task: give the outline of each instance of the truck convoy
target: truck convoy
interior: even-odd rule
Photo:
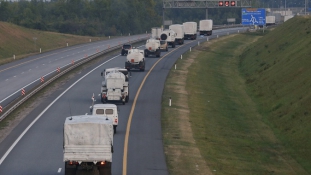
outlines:
[[[91,106],[91,114],[93,115],[97,115],[105,117],[107,117],[113,122],[113,126],[114,134],[116,133],[116,129],[118,125],[118,109],[116,105],[114,104],[93,104],[95,105]]]
[[[135,49],[131,49],[128,54],[126,60],[125,64],[125,68],[129,71],[132,69],[139,69],[140,71],[144,71],[145,69],[145,65],[144,50]]]
[[[167,41],[167,44],[172,46],[172,48],[175,48],[175,42],[176,32],[172,31],[174,30],[169,29],[162,31],[162,32],[160,36],[161,40],[163,40]]]
[[[118,70],[118,68],[110,68],[112,69],[105,70],[105,72],[104,81],[102,82],[101,93],[101,99],[102,103],[107,103],[105,102],[111,101],[122,102],[123,106],[129,99],[129,87],[128,78],[127,76],[128,72],[123,70]],[[102,75],[103,77],[103,72]]]
[[[200,20],[199,23],[199,31],[200,35],[205,35],[209,36],[212,35],[213,21],[209,19],[207,20]]]
[[[160,45],[160,41],[157,39],[151,38],[147,40],[146,43],[145,48],[146,46],[146,48],[144,53],[146,58],[147,57],[150,55],[155,55],[156,57],[160,57],[161,53]]]
[[[151,30],[151,38],[154,38],[159,40],[160,39],[160,35],[162,31],[162,28],[157,27],[153,27]]]
[[[169,29],[173,30],[176,34],[175,39],[176,39],[176,43],[180,44],[181,46],[184,42],[184,26],[180,24],[172,24],[174,25],[170,25],[169,28]]]
[[[100,173],[94,173],[101,175],[111,175],[111,170],[113,147],[113,125],[111,120],[107,117],[98,116],[94,115],[83,115],[81,116],[72,116],[65,119],[63,134],[63,160],[65,163],[65,175],[76,175],[77,171],[81,169],[85,169],[92,170]]]
[[[184,24],[183,22],[184,30],[184,38],[187,39],[195,40],[197,37],[197,23],[195,22],[185,22]]]

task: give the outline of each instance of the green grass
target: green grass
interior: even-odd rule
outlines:
[[[65,34],[50,32],[35,30],[22,27],[9,23],[4,22],[0,22],[0,64],[6,63],[14,60],[13,59],[13,55],[15,55],[17,60],[27,56],[40,53],[39,52],[40,47],[43,53],[44,52],[58,48],[66,47],[67,43],[71,46],[77,44],[86,43],[90,41],[96,41],[106,39],[106,37],[99,37],[79,36],[75,35]],[[37,38],[35,43],[34,37]]]
[[[297,17],[285,23],[266,36],[262,38],[256,43],[249,46],[244,53],[240,55],[241,59],[240,65],[240,69],[244,77],[249,88],[249,93],[256,102],[261,114],[265,116],[265,119],[274,130],[277,136],[288,149],[291,155],[311,174],[311,142],[311,109],[310,105],[311,99],[311,81],[310,79],[311,71],[310,67],[311,63],[310,57],[311,53],[311,18],[300,17]]]
[[[311,54],[309,32],[311,25],[311,19],[299,17],[289,21],[275,29],[264,33],[247,33],[224,39],[213,40],[193,49],[193,52],[185,54],[182,60],[178,59],[177,64],[183,71],[171,71],[168,77],[163,95],[162,108],[162,124],[165,153],[170,174],[265,174],[310,174],[311,154],[309,149],[311,145],[310,140],[310,98],[311,76],[310,62],[308,58]],[[185,140],[183,120],[181,111],[188,111],[188,122],[192,125],[190,130],[195,141]],[[194,170],[193,165],[203,157],[204,164],[208,167],[205,172]],[[172,108],[167,106],[168,99],[171,95],[173,102]],[[196,148],[200,149],[199,153],[187,153]],[[182,77],[186,77],[186,84],[181,83]],[[180,92],[185,86],[187,91]],[[192,54],[196,55],[194,60]],[[196,156],[200,158],[192,159]],[[188,62],[192,59],[193,63]]]

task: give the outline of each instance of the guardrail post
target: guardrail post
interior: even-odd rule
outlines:
[[[190,53],[191,51],[191,46],[190,48]]]
[[[68,44],[67,42],[67,46],[68,48]]]
[[[182,56],[181,54],[181,58],[182,60]]]
[[[176,67],[177,67],[175,63],[175,69],[176,71]]]
[[[40,54],[41,52],[41,47],[40,49]]]
[[[15,60],[15,55],[13,55],[13,59]]]
[[[199,47],[200,43],[198,40],[198,45]]]

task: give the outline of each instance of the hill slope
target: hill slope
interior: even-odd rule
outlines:
[[[311,17],[295,17],[277,28],[258,40],[259,41],[249,46],[241,56],[240,68],[243,75],[245,76],[247,85],[253,98],[257,103],[261,114],[266,117],[266,122],[274,129],[276,134],[287,148],[290,154],[311,174],[311,105],[311,68],[311,48]]]
[[[66,43],[69,43],[69,45],[72,45],[89,42],[89,38],[93,41],[101,39],[97,37],[80,36],[65,34],[50,32],[45,32],[37,30],[34,30],[22,27],[9,23],[4,22],[0,22],[0,64],[12,60],[13,55],[15,55],[19,58],[31,54],[38,53],[40,48],[44,51],[55,49],[57,48],[66,47]],[[33,39],[36,38],[36,40]]]

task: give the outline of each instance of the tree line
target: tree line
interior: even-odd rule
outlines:
[[[45,1],[41,0],[21,1],[12,1],[0,0],[0,20],[16,24],[29,28],[41,30],[80,35],[101,36],[128,35],[128,33],[134,34],[150,32],[151,27],[159,27],[162,23],[162,0],[57,0]],[[197,22],[201,19],[205,19],[205,9],[165,9],[165,19],[171,19],[175,23],[180,23],[188,21],[195,21]],[[229,8],[227,9],[220,8],[216,9],[209,9],[209,18],[214,20],[214,24],[225,24],[227,18],[236,18],[238,23],[240,19],[240,9],[236,8]]]

